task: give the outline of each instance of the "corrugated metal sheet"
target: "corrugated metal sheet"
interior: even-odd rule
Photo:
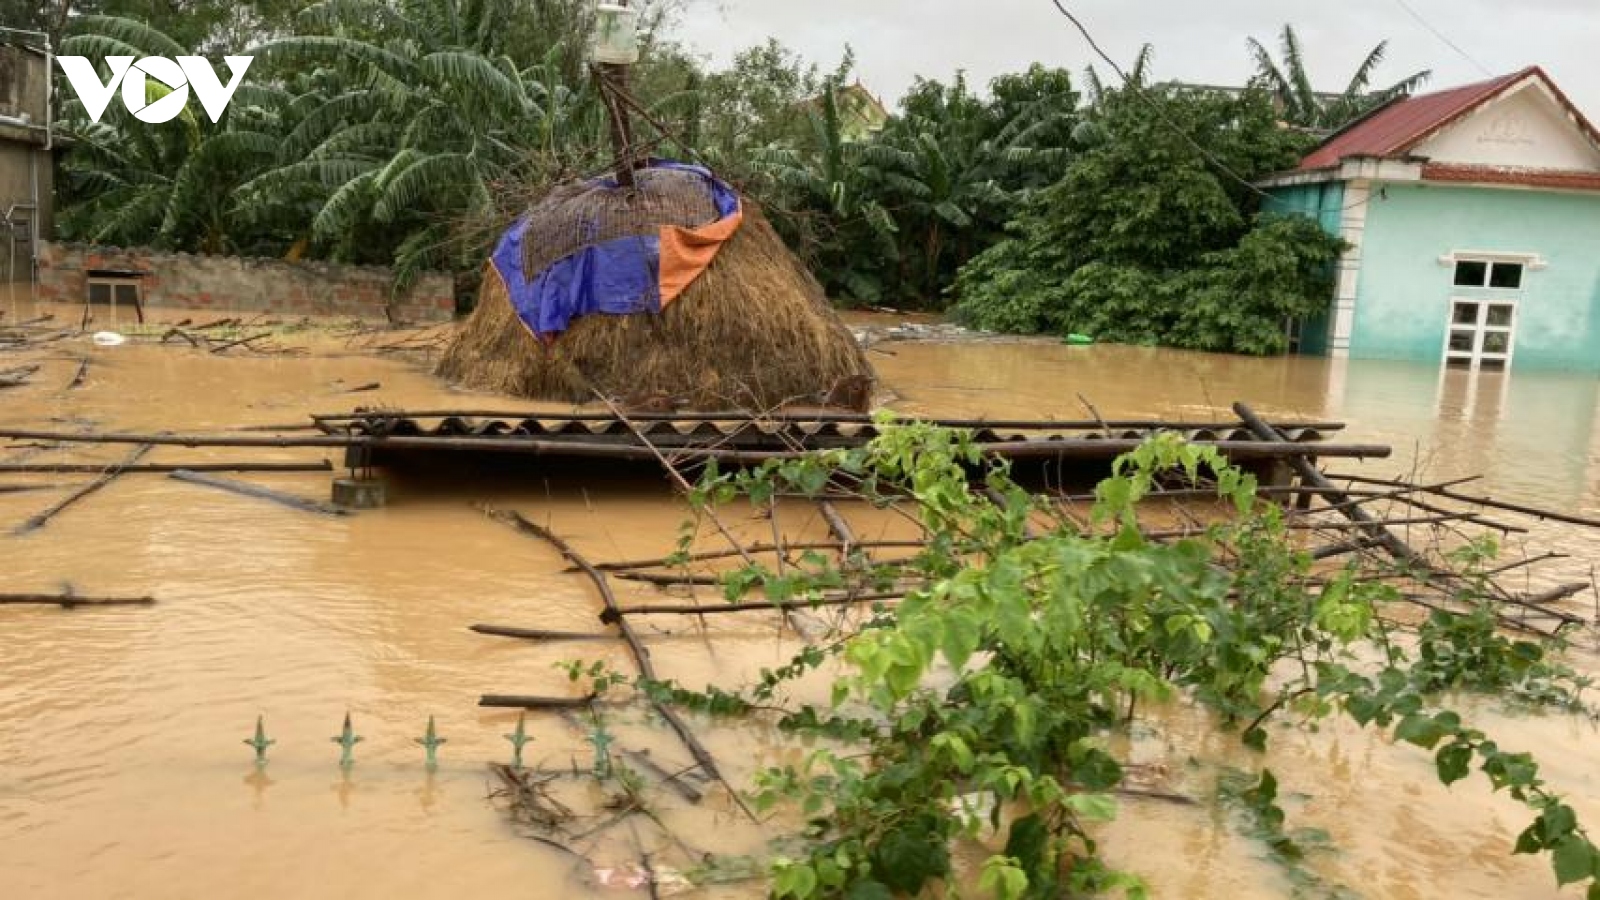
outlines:
[[[315,417],[322,429],[331,434],[351,433],[372,436],[463,438],[525,438],[545,441],[566,439],[587,444],[613,443],[629,446],[645,446],[639,435],[661,448],[717,446],[751,450],[825,449],[860,445],[880,434],[880,426],[863,416],[770,419],[679,416],[642,418],[628,422],[611,416],[540,414],[524,416],[482,416],[369,411],[347,415]],[[1255,439],[1242,423],[1108,422],[1105,427],[1092,422],[934,420],[935,424],[972,429],[978,442],[991,443],[1048,440],[1054,438],[1101,439],[1142,439],[1160,431],[1175,431],[1195,441],[1250,441]],[[1315,443],[1344,427],[1337,423],[1287,423],[1276,425],[1290,441]]]
[[[1327,168],[1338,165],[1346,157],[1386,157],[1397,156],[1526,77],[1533,75],[1549,80],[1538,67],[1530,67],[1515,73],[1443,91],[1411,97],[1390,104],[1338,132],[1302,160],[1298,168],[1303,171]]]

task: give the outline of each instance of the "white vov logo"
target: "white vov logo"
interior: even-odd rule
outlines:
[[[224,56],[232,74],[230,82],[224,87],[208,60],[199,56],[181,56],[175,60],[159,57],[135,58],[131,56],[105,56],[111,75],[110,82],[102,82],[90,59],[82,56],[57,56],[61,68],[93,121],[98,123],[120,82],[123,103],[136,118],[147,123],[167,122],[179,115],[186,106],[191,86],[212,122],[218,121],[252,61],[250,56]],[[171,93],[147,103],[146,78],[153,78],[171,88]]]

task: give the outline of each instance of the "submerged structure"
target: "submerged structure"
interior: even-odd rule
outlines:
[[[1410,360],[1501,370],[1511,366],[1600,371],[1600,179],[1600,134],[1541,68],[1533,67],[1505,76],[1436,93],[1398,99],[1335,134],[1304,158],[1297,169],[1268,179],[1260,185],[1274,196],[1265,209],[1309,215],[1347,242],[1328,314],[1300,325],[1301,352],[1340,357]]]
[[[477,307],[441,359],[438,374],[461,385],[529,398],[585,403],[602,395],[636,409],[770,410],[792,402],[860,411],[869,405],[873,373],[863,353],[814,280],[759,212],[705,168],[654,160],[632,173],[632,187],[611,178],[562,185],[551,191],[506,232],[487,265]]]

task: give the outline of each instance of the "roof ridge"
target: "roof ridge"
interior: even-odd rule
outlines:
[[[1511,73],[1438,91],[1399,98],[1372,111],[1335,132],[1302,159],[1297,169],[1303,171],[1334,167],[1347,157],[1393,157],[1402,155],[1433,135],[1459,121],[1486,103],[1531,78],[1539,80],[1573,116],[1578,125],[1600,146],[1600,135],[1539,65],[1530,65]]]

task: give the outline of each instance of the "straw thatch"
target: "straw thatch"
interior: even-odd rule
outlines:
[[[438,374],[464,386],[532,398],[576,402],[594,401],[597,392],[638,409],[764,410],[794,403],[864,410],[870,401],[872,370],[859,346],[829,304],[819,285],[795,258],[757,208],[746,202],[744,222],[707,271],[659,315],[595,315],[579,318],[553,344],[541,344],[519,321],[498,278],[485,278],[476,308],[442,357]],[[593,234],[597,207],[622,194],[614,190],[584,198],[570,191],[555,193],[536,206],[533,219],[542,235]],[[656,209],[643,216],[686,225],[701,224],[715,215],[701,210],[668,211]],[[560,238],[542,238],[524,256],[557,259],[563,252],[548,245]],[[633,219],[644,211],[637,193],[628,204]],[[529,231],[523,242],[535,244],[535,232]]]

